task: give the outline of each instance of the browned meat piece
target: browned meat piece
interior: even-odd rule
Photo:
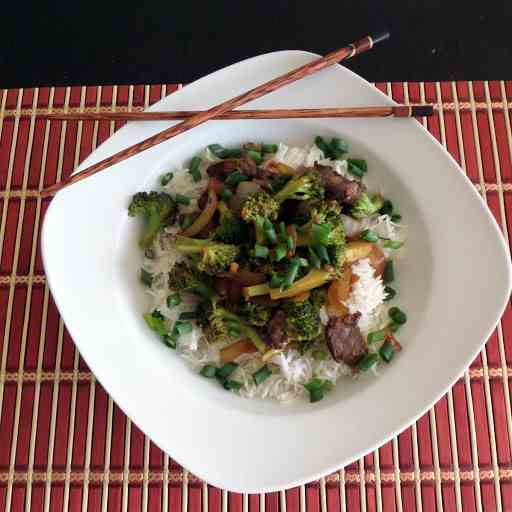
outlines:
[[[255,162],[249,158],[244,157],[238,158],[225,159],[214,163],[208,167],[207,172],[210,177],[215,177],[223,181],[230,174],[236,170],[245,175],[251,178],[263,179],[264,180],[274,176],[274,173],[256,166]]]
[[[326,332],[327,344],[334,359],[339,362],[344,362],[349,365],[355,365],[366,352],[366,344],[358,327],[357,323],[360,317],[360,313],[351,314],[341,317],[331,317],[326,327]]]
[[[342,203],[353,204],[367,188],[360,182],[356,180],[350,180],[336,173],[331,167],[316,164],[315,168],[320,174],[323,180],[326,194],[326,199],[334,199]]]
[[[286,330],[287,325],[287,321],[285,312],[281,310],[276,310],[267,326],[268,335],[268,339],[271,346],[275,348],[281,348],[285,346],[288,342],[288,336]]]

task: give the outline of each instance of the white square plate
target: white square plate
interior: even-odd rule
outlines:
[[[194,474],[219,487],[241,492],[266,492],[303,483],[328,474],[382,444],[410,424],[438,400],[472,360],[499,320],[510,292],[510,266],[504,241],[496,224],[482,200],[451,157],[416,121],[409,119],[320,119],[312,120],[212,121],[64,190],[53,199],[45,218],[42,242],[45,269],[52,293],[64,320],[83,357],[115,401],[153,441]],[[138,225],[127,217],[126,208],[132,193],[155,186],[158,175],[169,168],[178,168],[209,143],[232,145],[251,140],[305,144],[317,134],[342,136],[350,143],[351,153],[368,159],[370,185],[379,188],[396,203],[410,231],[407,252],[396,268],[400,303],[410,320],[399,336],[405,350],[375,378],[341,381],[334,392],[317,405],[300,401],[286,405],[243,399],[194,374],[175,353],[164,346],[147,328],[142,319],[146,298],[138,280],[141,255],[136,243]],[[317,57],[301,51],[283,51],[255,57],[211,74],[160,101],[151,108],[161,110],[208,108]],[[262,108],[392,104],[390,100],[346,68],[337,65],[251,103],[250,107]],[[80,170],[172,124],[167,122],[129,123],[100,147],[81,165]]]

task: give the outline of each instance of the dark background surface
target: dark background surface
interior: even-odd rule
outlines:
[[[258,54],[281,49],[304,49],[323,54],[370,33],[389,29],[393,38],[376,50],[347,63],[349,67],[371,81],[479,79],[512,79],[512,1],[489,0],[475,3],[444,0],[415,1],[339,0],[335,2],[267,0],[251,1],[244,0],[211,2],[162,0],[132,3],[105,0],[101,3],[68,0],[64,1],[14,2],[2,6],[2,27],[0,31],[0,88],[40,85],[164,83],[185,83],[231,63]]]

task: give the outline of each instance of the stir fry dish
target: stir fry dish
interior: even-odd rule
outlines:
[[[286,401],[303,397],[317,403],[347,376],[359,378],[366,373],[378,374],[378,365],[388,365],[401,349],[397,334],[408,318],[394,302],[399,298],[394,282],[397,261],[402,255],[407,231],[394,204],[367,184],[368,165],[365,159],[351,155],[344,139],[317,136],[311,144],[299,148],[280,143],[247,143],[231,149],[212,143],[189,162],[187,168],[164,173],[156,190],[134,194],[128,207],[128,215],[141,218],[139,245],[145,256],[139,277],[153,302],[144,317],[149,328],[169,347],[185,358],[198,375],[246,398],[264,398]]]

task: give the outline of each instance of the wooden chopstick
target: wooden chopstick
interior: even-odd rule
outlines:
[[[342,108],[330,107],[304,109],[236,110],[224,113],[214,118],[216,120],[272,119],[315,118],[350,118],[373,117],[410,117],[431,116],[433,112],[433,105],[400,105],[394,106],[340,107]],[[38,115],[39,119],[52,120],[66,120],[97,121],[101,120],[116,121],[146,121],[187,119],[205,111],[144,111],[142,112],[86,112],[54,113],[50,112]]]
[[[384,33],[373,37],[367,36],[355,42],[277,77],[250,90],[213,107],[205,111],[200,112],[185,120],[165,130],[127,148],[85,169],[81,172],[73,175],[41,191],[40,196],[44,197],[54,194],[58,191],[72,184],[82,180],[126,159],[187,131],[207,121],[291,83],[342,61],[369,50],[376,44],[389,38],[389,33]]]

